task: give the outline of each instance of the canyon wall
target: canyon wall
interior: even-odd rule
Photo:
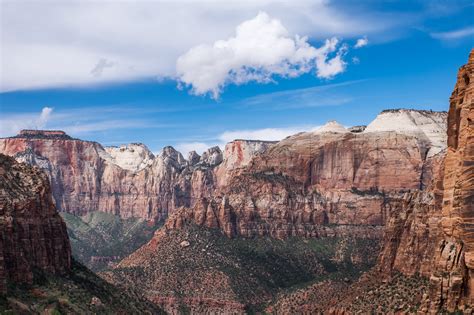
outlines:
[[[144,145],[136,144],[118,147],[104,148],[98,143],[74,139],[60,132],[24,131],[15,137],[0,139],[0,152],[13,156],[18,160],[37,165],[45,170],[51,179],[53,195],[59,211],[77,214],[99,211],[115,214],[125,218],[134,217],[157,221],[167,218],[173,211],[178,213],[166,224],[176,227],[192,219],[195,223],[209,227],[220,227],[229,236],[241,235],[245,236],[268,235],[280,238],[296,235],[311,237],[352,233],[369,237],[379,237],[391,208],[390,201],[401,197],[405,192],[421,188],[426,160],[439,150],[438,142],[445,130],[446,113],[408,110],[395,110],[381,113],[367,129],[351,132],[336,122],[330,122],[316,131],[301,133],[276,142],[237,140],[227,144],[223,154],[218,147],[211,148],[201,156],[191,152],[187,160],[171,147],[165,147],[156,158]],[[394,122],[390,125],[378,123],[387,120]]]
[[[168,210],[181,206],[190,206],[193,197],[191,193],[191,183],[205,187],[214,182],[205,161],[192,168],[179,152],[170,147],[165,147],[156,159],[143,145],[131,145],[119,148],[104,148],[98,143],[52,135],[45,138],[42,130],[37,133],[30,132],[26,135],[22,133],[15,137],[0,139],[0,152],[14,157],[20,161],[36,165],[45,170],[50,178],[54,199],[59,211],[80,215],[95,211],[101,211],[118,215],[124,218],[135,217],[151,220],[159,220],[167,216]]]
[[[448,120],[448,147],[445,162],[445,168],[443,181],[444,189],[440,225],[441,231],[434,256],[433,273],[430,279],[430,301],[431,309],[437,310],[443,308],[450,311],[474,304],[474,50],[472,50],[467,64],[460,68],[454,90],[450,99],[450,104]]]
[[[374,271],[379,279],[384,279],[385,283],[390,283],[392,277],[398,273],[406,277],[420,275],[429,281],[429,285],[422,299],[420,313],[430,313],[462,311],[467,314],[471,314],[474,300],[473,274],[474,260],[474,138],[474,49],[470,55],[468,63],[459,70],[456,85],[450,99],[450,107],[448,115],[447,144],[446,152],[436,153],[428,158],[425,164],[421,190],[408,192],[396,202],[391,202],[392,211],[387,221],[382,242],[382,248]],[[351,290],[359,290],[359,300],[369,300],[374,297],[363,296],[364,284],[358,283]],[[345,311],[356,302],[350,294],[341,305],[346,305]],[[339,306],[334,313],[341,313],[344,307]]]
[[[48,177],[40,169],[16,162],[13,158],[0,154],[0,293],[6,293],[8,283],[33,283],[33,272],[35,268],[51,273],[61,274],[69,271],[71,264],[71,250],[65,224],[57,212],[52,199]]]
[[[293,236],[309,237],[354,235],[360,237],[376,238],[381,236],[382,227],[395,208],[395,204],[401,203],[407,193],[423,190],[433,169],[429,166],[433,157],[427,155],[432,148],[429,140],[416,133],[402,133],[394,131],[378,131],[357,133],[337,131],[302,133],[282,140],[256,156],[244,167],[230,168],[224,163],[215,170],[219,183],[211,196],[202,198],[191,207],[180,208],[171,215],[166,224],[167,228],[179,228],[190,222],[210,228],[220,228],[229,237],[240,235],[247,237],[268,235],[278,238]],[[444,113],[431,113],[426,114],[443,118]]]

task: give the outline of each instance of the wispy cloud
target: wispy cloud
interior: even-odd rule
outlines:
[[[222,149],[225,144],[215,142],[181,142],[183,143],[179,143],[176,145],[176,149],[185,155],[191,151],[195,151],[199,154],[201,154],[209,148],[217,145],[221,147]]]
[[[207,141],[181,142],[176,145],[177,150],[185,154],[193,150],[201,154],[209,148],[215,146],[219,146],[222,150],[227,143],[237,139],[271,141],[279,141],[289,136],[302,132],[313,131],[319,128],[319,125],[300,125],[296,126],[282,127],[271,128],[251,129],[231,130],[225,131],[215,136],[215,138]]]
[[[354,48],[361,48],[369,44],[367,43],[369,42],[367,37],[362,37],[364,38],[361,38],[357,40],[355,46],[354,44]]]
[[[337,4],[327,0],[307,1],[257,0],[253,1],[191,1],[187,0],[165,1],[80,1],[2,1],[2,74],[0,90],[5,91],[62,86],[97,84],[108,82],[126,81],[154,77],[176,77],[175,64],[178,57],[190,48],[202,43],[212,43],[221,38],[227,38],[237,24],[262,11],[279,20],[294,34],[307,34],[313,40],[320,40],[334,36],[354,39],[364,33],[372,36],[397,28],[402,20],[397,14],[388,14],[367,5],[363,9],[349,12]],[[43,32],[37,31],[40,25]],[[194,29],[200,32],[189,32]]]
[[[239,102],[239,106],[258,108],[264,106],[266,108],[270,107],[275,110],[279,110],[296,108],[313,107],[336,106],[346,104],[352,101],[354,97],[346,95],[342,92],[335,90],[348,86],[360,83],[368,80],[356,80],[333,84],[329,84],[305,88],[287,90],[263,94],[247,98]]]
[[[124,129],[135,129],[154,128],[169,127],[169,125],[161,124],[145,119],[136,119],[130,116],[130,112],[124,109],[104,107],[73,109],[57,111],[49,107],[45,107],[39,112],[32,112],[20,114],[11,113],[2,113],[0,120],[0,137],[14,136],[22,129],[57,129],[62,130],[73,136],[79,136],[101,131]]]
[[[51,117],[53,109],[49,107],[44,107],[40,113],[34,113],[12,114],[2,114],[0,121],[0,136],[12,136],[16,134],[19,130],[24,129],[40,129],[45,127],[48,123]]]
[[[474,39],[474,26],[464,28],[450,31],[442,32],[433,32],[429,34],[434,38],[442,40],[454,40],[463,38],[467,37],[471,37],[471,41],[472,40]]]

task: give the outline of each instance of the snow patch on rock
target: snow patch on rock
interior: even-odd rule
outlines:
[[[139,171],[152,164],[154,160],[154,156],[150,150],[143,144],[137,143],[131,143],[133,144],[122,145],[118,147],[114,146],[109,147],[105,147],[105,152],[108,153],[108,156],[102,156],[111,163],[115,164],[124,169],[136,172]]]
[[[365,130],[364,133],[373,132],[393,131],[395,132],[405,134],[414,134],[422,140],[426,138],[429,142],[430,148],[428,152],[428,156],[434,155],[446,148],[447,134],[447,112],[437,112],[421,110],[415,110],[401,109],[399,110],[387,110],[378,115],[375,120],[370,123]]]

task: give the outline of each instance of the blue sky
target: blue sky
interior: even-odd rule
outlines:
[[[185,153],[192,148],[201,151],[206,147],[239,138],[278,139],[300,131],[313,129],[333,119],[347,126],[369,123],[382,109],[405,108],[447,110],[449,97],[455,83],[457,70],[466,61],[474,42],[474,6],[468,1],[365,1],[356,5],[354,1],[302,1],[284,2],[262,1],[242,2],[184,1],[146,1],[113,3],[98,1],[73,1],[68,4],[49,1],[24,2],[2,1],[2,49],[0,83],[0,136],[12,136],[21,128],[64,129],[73,136],[110,145],[133,142],[143,142],[156,153],[165,145],[173,145]]]

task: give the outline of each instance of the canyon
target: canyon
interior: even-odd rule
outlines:
[[[2,211],[22,213],[26,205],[36,213],[32,217],[53,216],[48,226],[20,229],[26,233],[21,239],[40,240],[53,236],[55,240],[44,245],[32,243],[29,253],[38,246],[47,252],[38,251],[33,263],[50,272],[61,274],[71,268],[69,244],[64,224],[54,208],[62,212],[75,248],[84,248],[93,232],[97,243],[105,242],[110,230],[119,234],[136,233],[151,228],[138,240],[113,243],[106,255],[97,249],[82,257],[84,263],[106,262],[100,273],[102,278],[126,291],[133,290],[170,313],[195,313],[218,312],[237,314],[249,312],[290,313],[319,312],[337,314],[364,312],[391,312],[422,313],[455,312],[471,313],[474,296],[473,280],[474,256],[474,184],[474,50],[459,71],[448,113],[420,110],[396,109],[382,111],[369,125],[346,128],[333,120],[315,131],[296,134],[279,141],[233,140],[222,149],[213,146],[201,155],[191,151],[187,158],[171,147],[165,147],[156,157],[145,145],[136,143],[117,147],[104,147],[98,143],[75,139],[60,131],[25,130],[13,137],[0,139],[0,152],[33,166],[28,182],[40,181],[29,193],[42,194],[40,206],[31,205],[31,201],[21,199],[19,205],[11,206],[2,199]],[[4,279],[11,279],[10,265],[25,271],[17,281],[32,282],[28,264],[7,263],[15,257],[23,257],[9,239],[3,242],[5,266],[0,273]],[[101,222],[115,222],[113,229],[101,227]],[[123,253],[115,250],[127,242],[131,244]],[[5,157],[9,165],[27,166]],[[1,176],[14,176],[3,170]]]
[[[48,178],[44,172],[36,167],[16,162],[13,158],[0,154],[0,223],[1,227],[0,244],[0,309],[1,313],[22,314],[79,314],[100,312],[111,313],[123,312],[128,313],[142,313],[147,312],[157,314],[164,312],[138,294],[121,290],[104,281],[75,261],[71,255],[71,249],[65,223],[57,211],[53,201]]]

